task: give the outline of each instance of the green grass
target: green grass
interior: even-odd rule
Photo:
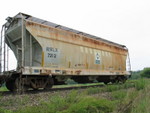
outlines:
[[[68,108],[69,109],[63,111],[62,113],[108,113],[113,111],[114,107],[114,102],[110,101],[106,99],[98,99],[91,97],[85,97],[78,102],[79,103],[73,104]]]
[[[0,113],[111,113],[109,112],[117,113],[115,112],[122,113],[149,113],[150,109],[149,104],[150,106],[150,83],[149,79],[140,79],[136,80],[130,80],[128,81],[124,84],[104,85],[104,87],[93,87],[85,89],[79,90],[78,89],[70,91],[66,91],[67,93],[60,91],[52,93],[46,95],[47,99],[46,100],[42,99],[46,97],[40,97],[36,96],[35,101],[36,99],[35,103],[38,102],[38,104],[35,104],[31,105],[33,99],[30,100],[30,95],[18,96],[17,96],[10,98],[0,96]],[[13,105],[17,109],[13,110],[12,109]],[[83,86],[87,85],[91,85],[89,84],[83,84]],[[80,86],[75,84],[72,86]],[[4,86],[1,90],[5,90]],[[96,85],[98,83],[96,83],[92,85]],[[66,85],[64,86],[60,86],[62,87],[66,87]]]
[[[3,109],[5,108],[0,108],[0,113],[12,113],[12,111],[11,110]]]
[[[8,91],[8,90],[5,86],[1,86],[3,87],[0,87],[0,91]]]
[[[97,87],[91,88],[93,87],[89,88],[86,90],[86,92],[88,95],[97,94],[101,92],[101,88]]]
[[[115,107],[114,104],[114,102],[106,99],[97,99],[93,97],[89,97],[87,96],[80,98],[79,96],[77,100],[76,99],[72,99],[72,97],[68,99],[69,98],[65,98],[58,96],[54,97],[52,97],[49,102],[41,103],[41,105],[39,106],[28,107],[15,111],[15,113],[108,113],[113,111]]]
[[[145,79],[142,78],[138,80],[135,82],[135,88],[138,90],[144,89],[148,83],[146,82],[149,82]]]
[[[150,105],[149,107],[150,103],[150,96],[149,98],[150,95],[146,95],[144,96],[140,99],[139,100],[137,105],[135,102],[135,105],[132,110],[131,113],[149,113],[150,111]]]
[[[112,95],[111,93],[113,100],[118,100],[122,101],[127,95],[127,92],[124,90],[119,91],[121,90],[112,92]]]
[[[134,103],[133,104],[133,108],[131,112],[132,113],[149,113],[150,111],[150,105],[149,107],[150,103],[150,83],[149,79],[144,79],[140,81],[138,81],[142,83],[138,83],[142,86],[138,86],[138,91],[140,89],[138,97]],[[146,81],[145,82],[145,83],[142,82]]]

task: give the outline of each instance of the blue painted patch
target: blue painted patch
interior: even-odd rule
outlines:
[[[38,69],[34,69],[34,73],[39,73],[39,70]]]
[[[95,60],[95,64],[100,64],[100,60]]]

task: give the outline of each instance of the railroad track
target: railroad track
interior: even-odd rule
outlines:
[[[31,89],[21,94],[34,94],[50,92],[51,94],[51,92],[62,91],[76,89],[83,89],[93,87],[103,87],[106,85],[102,84],[96,84],[92,83],[87,85],[83,84],[79,84],[74,86],[70,86],[69,88],[69,85],[64,85],[66,86],[58,85],[61,87],[56,87],[56,85],[54,85],[54,87],[49,90],[45,90],[41,89],[37,90],[33,90]],[[2,95],[2,96],[14,94],[15,95],[20,94],[16,92],[6,91],[0,91],[0,95]],[[136,82],[132,81],[127,81],[128,85],[130,82],[130,84],[134,84]],[[106,84],[109,85],[113,85],[111,84]],[[117,85],[119,85],[118,83]]]
[[[53,88],[49,90],[45,90],[41,89],[37,90],[29,90],[21,94],[35,94],[40,93],[51,92],[62,91],[76,89],[84,89],[92,87],[102,87],[106,85],[102,84],[94,85],[90,84],[92,85],[82,86],[78,86],[64,87]],[[2,96],[14,94],[15,95],[20,94],[16,92],[6,91],[0,91],[0,95],[2,95]]]

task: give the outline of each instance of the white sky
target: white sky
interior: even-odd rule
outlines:
[[[9,16],[14,16],[20,12],[24,13],[43,19],[62,25],[94,35],[101,37],[108,40],[122,44],[127,46],[129,50],[132,68],[132,70],[140,70],[146,67],[150,67],[150,29],[150,0],[1,0],[0,5],[0,26],[6,22],[5,19]]]

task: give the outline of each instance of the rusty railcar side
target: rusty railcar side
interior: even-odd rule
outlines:
[[[72,33],[74,32],[67,31],[57,28],[55,28],[48,26],[36,23],[30,21],[26,21],[26,27],[27,29],[38,42],[39,42],[43,49],[43,53],[41,65],[42,67],[57,68],[63,71],[67,70],[68,71],[73,71],[73,74],[75,74],[74,70],[80,71],[80,76],[81,75],[96,75],[107,75],[116,74],[126,75],[126,58],[128,51],[126,48],[117,46],[117,45],[106,43],[108,42],[103,42],[99,40],[93,39],[89,37],[78,34]],[[48,57],[48,53],[46,53],[46,48],[55,49],[60,50],[60,55],[58,60],[57,58],[56,64],[54,61],[54,64],[46,61],[46,57]],[[96,63],[96,54],[98,55],[100,63]]]
[[[27,89],[31,86],[33,89],[44,88],[50,88],[54,84],[64,84],[67,79],[70,78],[74,80],[79,83],[93,82],[96,80],[100,82],[104,82],[106,83],[110,82],[125,81],[127,76],[131,74],[126,70],[126,62],[128,54],[128,49],[123,45],[118,44],[95,36],[75,30],[59,25],[40,19],[24,14],[20,13],[13,18],[9,18],[5,25],[5,35],[4,41],[10,48],[14,53],[17,59],[17,67],[16,71],[8,71],[8,72],[4,70],[3,74],[4,74],[10,78],[6,80],[6,85],[9,90],[16,90],[20,87],[16,84],[21,84],[24,86],[23,90]]]

